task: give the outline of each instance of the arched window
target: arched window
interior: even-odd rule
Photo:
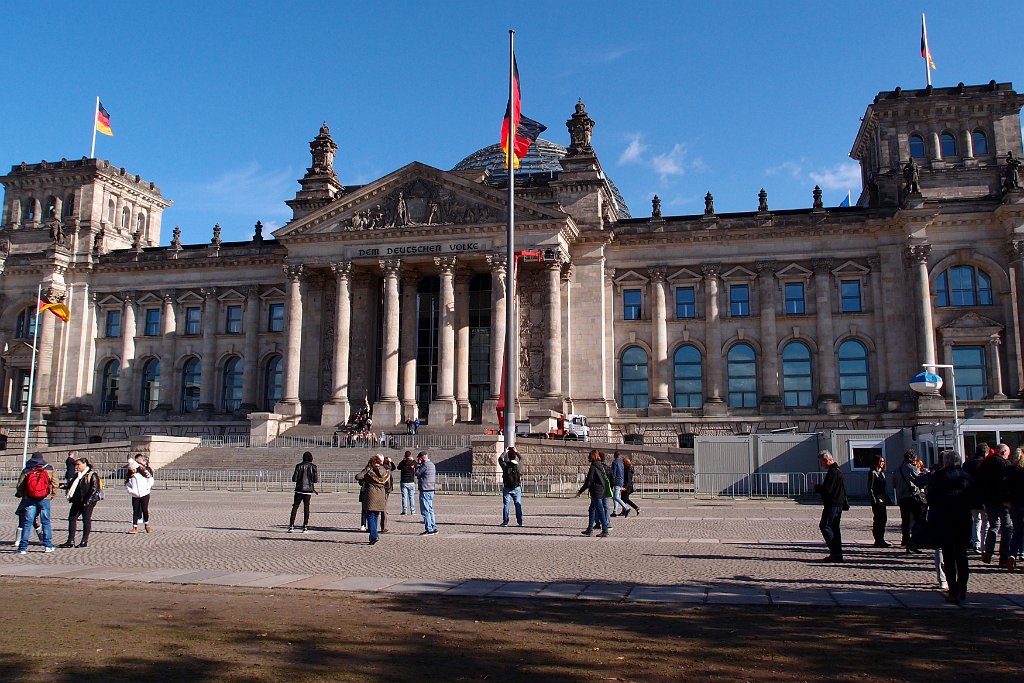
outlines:
[[[283,357],[280,355],[275,355],[268,360],[266,366],[264,376],[264,409],[268,412],[272,412],[276,403],[280,402],[283,397]]]
[[[942,133],[940,136],[940,144],[941,154],[943,158],[957,156],[958,153],[957,148],[956,139],[953,133],[947,131]]]
[[[48,219],[52,217],[57,217],[56,206],[57,208],[57,200],[55,196],[51,195],[46,198],[46,204],[45,217]]]
[[[137,215],[136,224],[136,230],[141,234],[145,234],[145,221],[146,223],[145,215],[142,211]]]
[[[910,157],[915,158],[925,158],[925,146],[924,139],[919,134],[913,134],[909,136]]]
[[[113,199],[107,201],[108,203],[107,218],[108,222],[112,224],[115,219],[115,203]]]
[[[159,403],[160,395],[160,361],[157,359],[149,359],[143,367],[141,379],[140,404],[140,414],[148,414],[154,410]]]
[[[799,341],[791,341],[783,348],[782,355],[783,393],[784,405],[788,407],[809,407],[813,405],[813,391],[811,353],[807,345]]]
[[[35,308],[29,307],[19,313],[16,320],[15,333],[15,338],[22,339],[32,339],[34,336],[37,316]]]
[[[936,296],[937,306],[942,307],[984,306],[993,305],[992,283],[990,277],[982,270],[970,265],[962,265],[949,268],[941,273],[936,281]]]
[[[130,222],[130,211],[129,207],[125,206],[122,210],[121,221],[121,227],[126,230],[129,228]]]
[[[972,144],[974,155],[990,154],[987,136],[983,130],[976,130],[972,132]]]
[[[29,197],[24,201],[23,214],[23,222],[32,222],[37,220],[37,214],[36,201],[34,197]]]
[[[840,400],[841,404],[847,406],[865,405],[869,404],[868,393],[869,386],[868,363],[868,353],[866,347],[860,342],[856,340],[847,340],[841,344],[838,352],[839,368]]]
[[[222,411],[231,412],[238,410],[241,405],[243,384],[243,365],[241,357],[235,356],[229,359],[224,366],[223,375],[222,400]]]
[[[75,196],[74,193],[67,195],[63,204],[62,214],[62,218],[73,218],[75,215]]]
[[[201,366],[199,358],[191,357],[183,364],[182,375],[181,413],[197,412],[200,398]]]
[[[748,408],[757,406],[756,354],[753,348],[748,343],[740,343],[733,346],[729,351],[727,356],[728,388],[728,406],[734,408]]]
[[[120,364],[118,360],[110,360],[104,367],[101,376],[101,395],[100,410],[101,414],[107,414],[117,406],[118,396],[118,387]]]
[[[679,408],[702,408],[703,400],[702,373],[702,361],[700,351],[693,345],[687,344],[679,347],[676,351],[673,358],[674,378],[674,391],[673,406]]]
[[[648,358],[646,352],[639,346],[630,346],[623,352],[621,364],[621,382],[622,408],[647,408],[649,403],[648,364]]]

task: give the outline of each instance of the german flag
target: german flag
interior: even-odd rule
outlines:
[[[98,132],[110,136],[114,136],[110,125],[110,118],[108,113],[105,109],[102,104],[98,102],[95,127]]]
[[[922,29],[920,45],[922,58],[926,61],[928,67],[932,70],[938,70],[932,58],[928,44],[927,32],[924,13],[922,15]]]
[[[38,313],[48,310],[64,322],[68,322],[70,317],[70,312],[68,306],[63,303],[48,303],[40,299],[38,307]]]
[[[505,116],[502,123],[501,146],[505,156],[505,168],[509,165],[509,154],[508,145],[510,126],[513,137],[512,161],[514,168],[519,168],[521,159],[525,156],[529,148],[536,139],[547,127],[521,114],[520,85],[517,62],[513,56],[513,71],[512,98],[507,104]]]

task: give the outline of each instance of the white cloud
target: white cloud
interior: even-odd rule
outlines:
[[[651,166],[660,175],[663,182],[670,176],[675,175],[681,175],[685,173],[685,165],[686,150],[684,146],[676,143],[670,151],[657,155],[651,159]]]
[[[618,164],[622,165],[630,163],[643,163],[643,156],[648,149],[648,146],[642,143],[642,134],[634,134],[630,136],[630,141],[626,148],[619,157]]]
[[[765,174],[769,176],[773,176],[781,174],[785,174],[795,178],[800,178],[803,174],[804,167],[806,160],[802,159],[799,161],[786,161],[765,170]]]
[[[861,183],[861,174],[859,164],[851,162],[842,162],[830,168],[817,172],[810,172],[810,178],[824,190],[851,190],[859,187]]]

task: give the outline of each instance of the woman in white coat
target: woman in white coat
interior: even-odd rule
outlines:
[[[129,534],[138,534],[138,525],[143,523],[146,533],[151,533],[151,528],[149,522],[149,511],[150,495],[154,480],[152,472],[146,465],[135,460],[131,460],[128,464],[128,474],[125,482],[126,488],[131,497],[132,505],[132,526]]]

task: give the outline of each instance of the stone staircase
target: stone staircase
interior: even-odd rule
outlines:
[[[375,453],[381,453],[397,461],[403,457],[405,451],[392,449],[351,448],[257,448],[223,447],[204,447],[192,450],[165,467],[164,470],[253,470],[276,471],[291,473],[295,465],[301,461],[303,450],[309,450],[313,455],[313,461],[321,470],[338,471],[360,471]],[[449,450],[428,450],[439,472],[458,473],[468,473],[471,468],[471,452],[467,449]]]

